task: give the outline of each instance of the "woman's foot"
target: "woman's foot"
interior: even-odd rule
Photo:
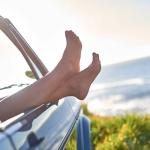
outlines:
[[[70,31],[67,31],[65,32],[67,44],[64,52],[62,60],[63,59],[64,59],[70,63],[71,63],[71,64],[73,67],[75,72],[79,72],[80,70],[80,62],[81,54],[82,44],[79,38],[74,32]]]
[[[70,78],[72,76],[80,71],[80,61],[82,45],[80,40],[78,36],[72,31],[66,31],[65,33],[67,44],[64,52],[62,58],[58,64],[55,69],[57,71],[58,69],[60,73],[61,71],[61,75],[66,75],[66,79]]]
[[[101,69],[101,63],[100,65],[99,55],[95,53],[93,53],[93,60],[89,67],[88,67],[82,71],[77,73],[72,77],[71,77],[65,82],[59,85],[61,86],[50,96],[50,100],[54,102],[66,96],[74,96],[81,100],[85,98],[86,97],[89,90],[91,84],[99,73]]]
[[[99,55],[95,53],[93,53],[93,59],[91,65],[84,70],[78,73],[77,75],[70,79],[70,81],[68,83],[71,95],[76,97],[81,100],[83,100],[87,95],[90,87],[92,83],[95,79],[99,73],[101,69],[101,63],[100,65]]]

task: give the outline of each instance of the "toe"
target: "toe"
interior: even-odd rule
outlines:
[[[93,60],[96,61],[100,61],[99,58],[99,54],[96,54],[94,51],[93,53]]]
[[[72,47],[74,48],[74,47],[81,50],[82,48],[82,44],[78,36],[71,30],[69,30],[65,31],[65,33],[66,39],[68,44],[71,44]]]
[[[69,30],[67,34],[69,39],[74,39],[75,37],[75,35],[73,31],[71,30]]]
[[[100,72],[101,68],[101,64],[99,59],[99,55],[95,53],[93,53],[93,57],[92,64],[93,67],[92,67],[95,72]]]
[[[66,30],[65,33],[66,38],[70,37],[69,36],[69,31]]]
[[[69,30],[69,34],[72,38],[79,39],[79,37],[71,30]]]
[[[70,29],[69,31],[65,31],[65,34],[67,42],[69,42],[70,40],[70,42],[75,39],[75,35]]]

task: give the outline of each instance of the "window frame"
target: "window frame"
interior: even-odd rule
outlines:
[[[40,78],[48,73],[48,69],[46,67],[42,62],[40,59],[33,50],[27,42],[15,27],[11,22],[9,19],[5,18],[4,19],[1,15],[0,18],[0,30],[3,31],[3,32],[13,43],[18,49],[21,53],[25,59],[29,66],[33,72],[34,75],[37,80],[40,79]]]
[[[67,142],[72,132],[72,131],[76,124],[79,117],[80,111],[80,103],[73,98],[67,97],[68,100],[65,100],[61,102],[63,103],[54,104],[48,103],[50,104],[44,104],[34,109],[28,111],[21,117],[17,119],[9,124],[3,129],[1,129],[3,134],[6,135],[11,144],[11,146],[17,147],[17,143],[13,137],[13,136],[17,135],[18,132],[25,132],[32,131],[32,122],[36,121],[43,114],[48,110],[53,109],[53,107],[58,107],[51,113],[53,114],[50,113],[47,119],[52,121],[52,123],[58,119],[60,122],[60,124],[64,124],[65,126],[61,126],[66,130],[61,130],[61,132],[65,132],[64,136],[60,139],[59,140],[60,144],[59,145],[55,144],[60,148],[58,149],[62,149]],[[11,22],[10,20],[1,16],[0,17],[0,30],[2,30],[8,38],[9,38],[22,54],[32,71],[36,79],[37,80],[38,80],[42,77],[48,73],[48,70],[33,50],[23,37]],[[60,126],[58,123],[55,128],[59,130],[58,131],[54,130],[59,136],[60,130]],[[66,116],[70,116],[70,120],[66,119],[62,119],[62,110],[64,113],[64,117]],[[42,126],[43,126],[47,125],[46,121]],[[53,146],[53,142],[52,145],[46,145],[49,147]],[[58,140],[58,137],[54,137]],[[66,123],[68,125],[66,128]],[[51,141],[47,142],[50,143]],[[48,140],[50,139],[45,139]],[[1,139],[0,142],[1,144]]]

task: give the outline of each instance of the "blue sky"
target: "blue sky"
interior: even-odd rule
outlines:
[[[104,65],[114,63],[139,57],[149,56],[150,54],[150,1],[146,0],[86,0],[26,0],[15,0],[11,1],[7,0],[0,0],[0,14],[5,17],[9,18],[19,30],[26,39],[31,46],[44,62],[50,70],[55,66],[61,57],[66,43],[64,35],[64,31],[68,29],[72,29],[80,38],[83,44],[82,58],[81,63],[82,69],[89,64],[91,60],[91,54],[94,50],[100,54],[102,64]],[[9,51],[8,53],[10,56],[11,54]],[[5,51],[7,52],[7,47]]]

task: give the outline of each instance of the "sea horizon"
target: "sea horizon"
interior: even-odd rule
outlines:
[[[95,114],[103,116],[107,116],[122,115],[128,113],[149,114],[150,114],[150,77],[149,67],[150,63],[150,57],[142,57],[144,58],[140,58],[123,62],[109,65],[102,67],[102,71],[94,83],[95,83],[90,90],[90,94],[87,96],[86,100],[87,106],[89,111]]]

